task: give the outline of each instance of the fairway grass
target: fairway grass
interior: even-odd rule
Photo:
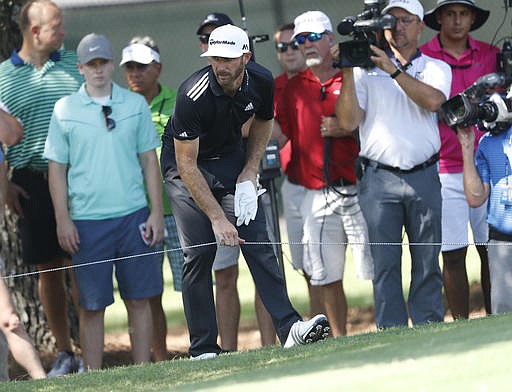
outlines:
[[[217,391],[281,391],[285,392],[306,391],[464,391],[497,391],[510,390],[512,346],[512,315],[503,315],[463,321],[435,324],[414,328],[394,329],[342,338],[332,339],[316,344],[285,350],[277,346],[224,355],[212,360],[202,361],[177,360],[154,364],[117,368],[48,380],[13,382],[0,384],[0,391]]]

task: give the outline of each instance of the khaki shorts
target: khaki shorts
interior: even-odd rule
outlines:
[[[487,208],[487,202],[477,208],[470,207],[465,196],[463,184],[463,173],[442,173],[439,175],[442,187],[441,189],[442,201],[442,251],[449,251],[466,247],[468,246],[468,221],[470,224],[475,243],[487,243],[488,239]]]
[[[367,279],[373,277],[373,262],[370,249],[367,225],[360,208],[355,185],[338,187],[333,190],[322,189],[318,190],[307,190],[304,200],[301,206],[301,211],[304,218],[304,272],[310,276],[311,285],[326,285],[343,279],[344,272],[346,247],[347,243],[352,243],[351,247],[358,273],[362,279]]]

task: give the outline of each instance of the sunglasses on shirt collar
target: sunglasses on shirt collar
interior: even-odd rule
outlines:
[[[294,41],[286,42],[277,42],[275,45],[276,50],[281,53],[285,53],[290,47],[293,50],[299,50],[299,45],[296,40],[292,40]]]
[[[102,111],[105,118],[107,129],[110,131],[112,131],[116,126],[115,120],[109,117],[112,113],[112,107],[110,106],[104,106],[106,105],[102,106]]]

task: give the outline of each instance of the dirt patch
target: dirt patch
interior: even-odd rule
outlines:
[[[130,348],[130,343],[128,333],[120,333],[116,334],[106,334],[105,339],[104,366],[105,368],[128,365],[132,363]],[[376,329],[374,321],[374,310],[373,306],[362,308],[350,308],[348,312],[347,332],[348,336],[375,331]],[[186,357],[189,344],[188,330],[184,328],[171,328],[168,333],[167,338],[167,345],[169,352],[169,360]],[[238,339],[239,350],[247,350],[257,348],[261,346],[258,328],[255,320],[250,322],[240,324]],[[485,310],[483,306],[483,301],[480,284],[472,284],[470,290],[470,318],[477,318],[485,316]],[[11,379],[27,379],[25,371],[21,368],[12,360],[10,362],[10,373]],[[54,353],[42,352],[41,357],[44,367],[48,368],[51,362],[54,357]],[[445,317],[446,322],[454,321],[449,313]],[[445,302],[445,310],[447,306]]]

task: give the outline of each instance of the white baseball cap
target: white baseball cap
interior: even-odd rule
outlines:
[[[208,50],[201,55],[201,57],[214,57],[237,58],[250,51],[249,40],[247,33],[240,28],[230,24],[228,24],[216,28],[210,35],[208,43]]]
[[[418,16],[419,20],[423,20],[424,14],[424,10],[422,4],[417,0],[390,0],[389,4],[382,10],[382,14],[386,14],[391,8],[401,8],[412,14]]]
[[[136,62],[142,64],[149,64],[153,62],[160,63],[160,56],[158,52],[146,45],[138,43],[129,45],[122,50],[122,59],[120,63],[121,66],[128,62]]]
[[[312,32],[315,33],[322,33],[326,31],[332,32],[333,31],[331,22],[328,16],[324,13],[320,11],[308,11],[302,14],[301,14],[295,18],[294,23],[295,26],[294,31],[292,38],[295,38],[299,34]]]

